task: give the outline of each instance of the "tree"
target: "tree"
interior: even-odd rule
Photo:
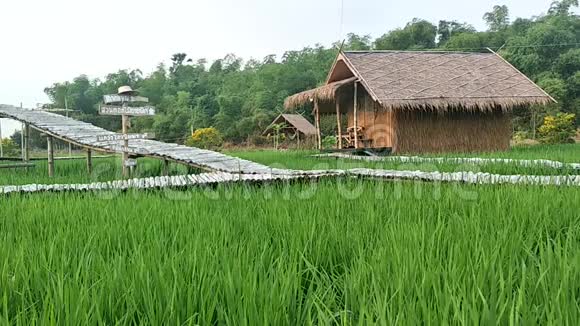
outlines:
[[[575,48],[568,51],[559,56],[554,65],[554,70],[558,73],[565,78],[567,78],[575,74],[580,71],[580,48]]]
[[[481,37],[480,33],[461,33],[452,36],[444,45],[444,48],[449,49],[458,49],[467,50],[471,49],[475,50],[477,49],[481,49],[485,46]]]
[[[356,50],[363,51],[370,50],[371,48],[372,43],[371,36],[369,35],[360,36],[353,33],[348,33],[347,36],[343,49],[346,50]]]
[[[570,13],[570,9],[573,7],[578,7],[579,3],[578,0],[562,0],[558,1],[553,1],[548,12],[548,14],[553,15],[569,15]]]
[[[452,21],[440,20],[437,28],[438,42],[438,46],[445,45],[450,38],[454,36],[459,34],[470,33],[475,33],[476,31],[474,27],[466,23],[460,23],[454,20]]]
[[[436,44],[435,41],[437,34],[437,27],[427,21],[415,18],[402,29],[396,29],[391,31],[375,40],[374,44],[374,48],[378,50],[396,50],[419,49],[427,49],[434,48]]]
[[[144,75],[138,69],[126,69],[111,73],[100,79],[93,79],[82,75],[70,81],[55,83],[44,90],[56,107],[64,107],[65,97],[69,106],[76,110],[74,117],[114,131],[120,130],[120,119],[98,115],[97,110],[104,94],[116,93],[119,86],[128,85],[140,91],[157,109],[157,116],[132,118],[133,132],[154,131],[162,141],[181,142],[190,136],[191,130],[214,126],[228,142],[240,143],[259,136],[276,115],[284,109],[284,99],[289,95],[319,86],[325,82],[329,68],[336,57],[340,43],[335,43],[330,46],[315,45],[285,52],[280,58],[270,54],[261,60],[250,59],[246,62],[232,53],[211,63],[204,59],[193,60],[185,53],[177,53],[170,57],[171,61],[166,67],[161,64],[150,74]],[[547,115],[555,115],[559,112],[570,112],[580,116],[580,51],[573,45],[580,42],[580,18],[571,12],[577,0],[553,1],[549,15],[515,19],[510,25],[508,7],[496,5],[484,18],[490,27],[488,31],[478,32],[468,23],[442,19],[436,26],[427,21],[416,18],[399,28],[390,31],[373,40],[369,35],[348,33],[344,45],[344,50],[397,50],[436,49],[487,52],[486,47],[501,49],[500,54],[557,99],[557,104],[534,108],[532,115],[529,110],[514,110],[514,124],[517,129],[528,132]],[[328,133],[333,134],[336,121],[330,116]],[[322,132],[326,134],[324,116],[321,120]],[[311,107],[304,107],[303,114],[310,115]]]
[[[509,8],[505,5],[500,6],[496,4],[491,11],[484,14],[483,18],[487,24],[490,30],[495,32],[500,31],[506,28],[509,24]]]

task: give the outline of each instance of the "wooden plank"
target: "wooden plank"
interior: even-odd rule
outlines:
[[[5,169],[20,168],[24,168],[35,167],[35,164],[31,163],[14,163],[12,164],[0,164],[0,169]]]
[[[152,106],[133,107],[123,106],[101,105],[99,108],[99,115],[113,115],[120,116],[118,115],[139,116],[150,116],[155,115],[155,108]]]
[[[110,94],[108,95],[104,95],[103,98],[104,103],[108,104],[121,103],[128,103],[126,102],[135,103],[139,102],[144,103],[148,103],[149,99],[145,97],[139,96],[120,95],[118,94]]]
[[[117,134],[99,135],[98,134],[96,138],[98,142],[110,141],[131,140],[148,139],[155,138],[155,135],[151,133],[144,133],[142,134]]]

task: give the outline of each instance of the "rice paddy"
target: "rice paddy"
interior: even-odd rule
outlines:
[[[446,184],[413,181],[387,182],[369,180],[341,179],[310,183],[280,183],[257,186],[233,185],[184,190],[133,191],[110,193],[49,193],[0,197],[0,324],[70,324],[275,325],[462,324],[576,324],[580,317],[580,189],[572,187]],[[261,163],[307,169],[319,168],[317,164],[363,166],[377,163],[326,161],[308,157],[305,152],[261,152],[234,153]],[[28,171],[0,170],[0,184],[46,181],[43,167]],[[57,179],[65,183],[87,178],[83,161],[56,162]],[[560,158],[532,151],[521,154],[517,148],[511,158],[541,158],[580,163],[580,148],[571,144]],[[549,168],[477,167],[529,174],[546,174]],[[154,162],[140,170],[142,174],[160,174],[161,166]],[[97,178],[115,179],[119,173],[114,169]],[[172,173],[183,173],[183,167],[172,166]],[[459,167],[443,165],[432,167],[454,169]]]

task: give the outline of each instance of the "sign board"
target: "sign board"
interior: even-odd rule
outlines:
[[[152,106],[135,107],[121,106],[101,105],[98,112],[102,115],[116,115],[139,116],[148,116],[155,115],[155,108]]]
[[[119,145],[108,145],[105,147],[112,151],[121,153],[126,152],[139,155],[145,154],[149,154],[150,152],[148,149],[144,148],[131,146],[128,150],[123,146]]]
[[[153,138],[156,136],[154,134],[150,133],[145,133],[143,134],[115,134],[103,135],[97,136],[97,141],[102,142],[111,141],[128,140],[149,139]]]
[[[105,104],[126,103],[132,102],[130,103],[139,102],[148,103],[148,98],[139,96],[121,95],[116,94],[113,94],[109,95],[104,95],[103,98]]]
[[[126,159],[124,163],[126,167],[135,167],[137,165],[137,161],[134,159]]]

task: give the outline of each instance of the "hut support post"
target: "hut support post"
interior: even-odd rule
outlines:
[[[92,166],[93,168],[92,159],[92,151],[91,149],[87,149],[87,162],[86,160],[88,174],[91,175],[92,173]]]
[[[297,146],[299,150],[300,148],[300,132],[298,131],[296,131],[297,142]]]
[[[22,157],[23,161],[27,162],[29,161],[30,145],[30,128],[29,124],[25,123],[22,132],[23,137],[23,141],[22,148],[23,146],[22,153]]]
[[[338,96],[336,98],[336,108],[337,128],[338,146],[339,150],[343,148],[342,143],[342,131],[341,124],[342,126],[341,119],[340,106]]]
[[[48,176],[53,178],[54,174],[54,141],[53,143],[54,138],[52,136],[48,136],[47,139],[48,162]]]
[[[317,137],[318,149],[321,150],[322,148],[321,132],[320,127],[320,114],[318,102],[316,99],[314,103],[315,111],[315,121],[316,125]]]
[[[358,88],[358,84],[356,81],[354,84],[354,98],[353,109],[354,119],[353,117],[354,123],[354,144],[356,150],[358,147],[358,127],[357,106]]]

